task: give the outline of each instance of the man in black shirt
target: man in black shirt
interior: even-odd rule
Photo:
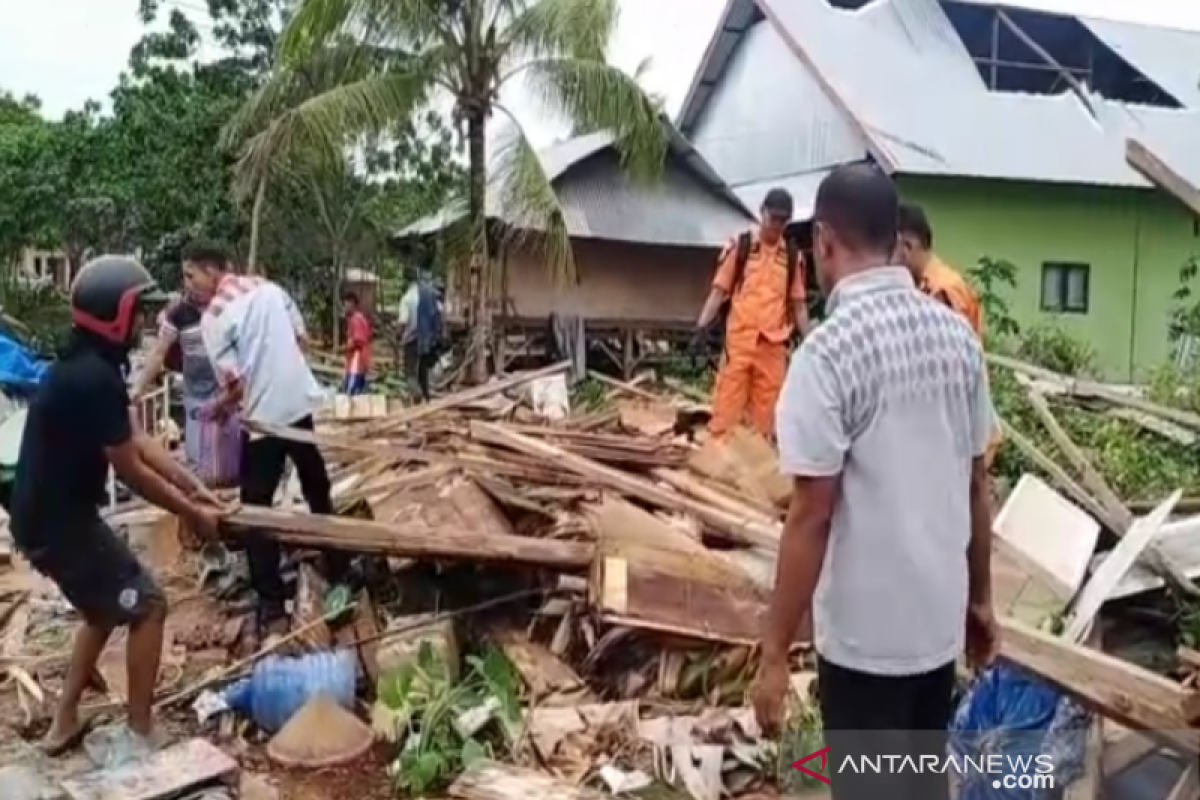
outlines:
[[[105,500],[109,465],[123,481],[150,502],[189,520],[203,536],[215,536],[221,509],[215,497],[154,440],[140,432],[134,423],[123,372],[142,325],[141,304],[158,292],[153,279],[139,263],[127,257],[104,256],[83,266],[71,289],[73,337],[63,357],[52,365],[29,408],[11,503],[11,530],[15,544],[35,569],[52,579],[85,621],[78,633],[56,714],[43,747],[55,756],[77,745],[88,726],[79,717],[78,704],[113,628],[127,624],[128,724],[137,744],[150,746],[153,725],[152,708],[167,610],[164,595],[124,542],[103,522],[99,510]]]

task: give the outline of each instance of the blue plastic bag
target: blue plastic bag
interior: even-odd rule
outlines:
[[[258,726],[269,733],[276,733],[312,696],[325,695],[347,709],[352,711],[355,698],[357,664],[355,654],[348,650],[307,654],[299,657],[271,656],[258,663],[250,677],[239,681],[226,688],[221,695],[231,710],[251,717]]]
[[[951,724],[950,750],[957,763],[969,757],[978,765],[990,755],[999,755],[1001,759],[988,762],[1002,765],[1003,772],[986,773],[975,769],[960,770],[962,779],[959,800],[1045,800],[1055,795],[1053,788],[1006,788],[994,784],[1008,776],[1032,775],[1037,771],[1028,764],[1038,756],[1049,756],[1054,786],[1060,789],[1081,775],[1090,719],[1088,712],[1043,681],[1010,664],[1000,664],[984,672],[970,688],[960,703]],[[1018,764],[1026,764],[1024,771]]]

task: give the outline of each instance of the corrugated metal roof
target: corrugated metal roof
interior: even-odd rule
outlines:
[[[773,26],[801,68],[818,72],[833,95],[811,103],[812,73],[807,80],[769,81],[787,87],[785,101],[804,106],[820,119],[806,119],[798,138],[804,141],[806,130],[836,131],[837,141],[824,143],[824,153],[838,154],[847,162],[860,159],[865,148],[890,168],[901,173],[1124,186],[1149,185],[1124,160],[1124,135],[1113,127],[1111,115],[1099,119],[1074,93],[1054,96],[990,92],[937,0],[879,0],[855,12],[832,8],[823,0],[757,0],[769,20],[753,25],[736,46],[709,47],[713,59],[727,49],[732,55],[723,64],[703,63],[700,70],[710,86],[706,105],[693,96],[681,112],[681,124],[687,120],[696,131],[697,144],[707,155],[712,147],[704,143],[708,130],[735,129],[739,120],[721,121],[736,104],[719,101],[726,89],[717,78],[724,70],[730,88],[749,82],[738,74],[738,64],[765,61],[775,42],[759,29]],[[794,150],[761,147],[751,136],[754,166],[746,172],[787,175],[831,165],[815,163],[797,165]],[[1171,137],[1185,139],[1193,126],[1192,142],[1200,141],[1200,125],[1189,116],[1155,117],[1149,124],[1169,128]],[[725,19],[751,19],[754,0],[731,0]],[[729,152],[737,151],[736,135],[722,145]],[[713,39],[729,39],[733,34],[723,30]]]
[[[694,176],[679,163],[669,163],[661,181],[651,185],[634,184],[621,170],[617,155],[612,151],[606,151],[576,168],[564,177],[558,192],[568,229],[576,237],[683,246],[719,246],[746,226],[751,217],[709,192],[698,190]]]
[[[748,33],[729,63],[723,79],[715,86],[703,114],[694,124],[691,140],[724,179],[735,185],[832,166],[864,158],[867,146],[852,126],[844,119],[803,64],[799,63],[777,32],[768,24],[758,23]],[[760,197],[750,207],[757,207]]]
[[[1121,144],[1123,151],[1126,138],[1132,138],[1151,150],[1156,156],[1193,185],[1200,186],[1200,110],[1128,105],[1100,99],[1094,106],[1097,114],[1105,126]]]
[[[1200,110],[1200,32],[1172,29],[1080,16],[1078,20],[1102,42],[1184,106]]]
[[[598,133],[566,140],[539,151],[538,156],[556,192],[570,236],[680,246],[716,246],[727,240],[731,233],[746,225],[754,216],[690,143],[671,127],[668,161],[661,181],[648,185],[630,180],[621,168],[609,133]],[[465,216],[465,207],[460,201],[399,231],[397,239],[433,234]],[[530,224],[504,212],[497,191],[489,191],[485,202],[488,218],[503,220],[520,228]]]

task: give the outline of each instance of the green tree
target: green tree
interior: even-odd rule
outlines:
[[[272,167],[296,147],[342,152],[362,135],[382,135],[448,95],[455,120],[466,141],[468,166],[467,207],[471,249],[468,270],[469,323],[472,336],[470,377],[479,382],[486,377],[491,322],[488,292],[490,265],[485,203],[489,180],[486,125],[497,114],[508,118],[515,133],[499,158],[498,190],[501,206],[543,232],[546,261],[556,279],[574,273],[573,257],[559,203],[519,119],[500,101],[501,88],[521,84],[558,117],[586,129],[612,131],[626,167],[637,177],[652,177],[660,171],[668,143],[658,110],[633,77],[606,63],[605,54],[617,24],[619,0],[453,0],[436,4],[421,0],[300,0],[282,36],[271,78],[249,101],[227,131],[227,143],[250,137],[241,151],[240,176],[261,191]],[[321,76],[298,103],[295,85],[313,74]]]

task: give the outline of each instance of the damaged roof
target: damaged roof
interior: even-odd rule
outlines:
[[[669,148],[662,180],[651,186],[635,182],[622,171],[612,134],[601,132],[573,138],[538,151],[538,157],[556,193],[568,231],[572,237],[675,246],[709,247],[724,244],[732,233],[754,219],[750,211],[693,146],[672,126],[668,126]],[[432,234],[465,217],[465,205],[460,202],[411,224],[396,235],[400,239]],[[519,227],[528,226],[502,209],[498,191],[487,192],[487,217]]]
[[[835,8],[820,0],[730,0],[680,113],[678,123],[739,194],[771,177],[783,182],[825,172],[833,165],[870,157],[896,173],[1138,187],[1150,185],[1125,162],[1125,137],[1134,136],[1148,146],[1163,142],[1178,173],[1200,177],[1200,148],[1179,146],[1183,140],[1200,141],[1200,34],[1080,19],[1097,37],[1183,105],[1182,109],[1128,106],[1087,94],[1041,95],[989,90],[939,0],[877,0],[854,12]],[[754,84],[767,85],[778,108],[768,106]],[[785,101],[776,87],[787,86]]]

